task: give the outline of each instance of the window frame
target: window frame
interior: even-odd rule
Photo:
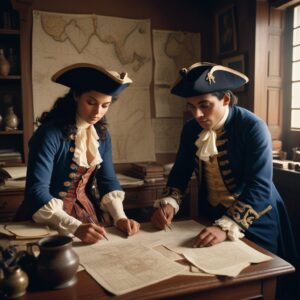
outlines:
[[[294,26],[293,28],[294,14],[294,8],[300,4],[298,4],[285,9],[285,21],[284,44],[284,69],[283,92],[283,127],[282,138],[284,149],[291,151],[293,147],[300,147],[300,128],[292,128],[291,125],[292,103],[292,74],[293,52],[293,34]]]

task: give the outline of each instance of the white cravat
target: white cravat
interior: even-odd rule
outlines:
[[[73,161],[80,166],[88,168],[95,165],[100,164],[102,161],[98,148],[99,148],[99,137],[94,126],[88,123],[78,116],[77,116],[76,120],[77,132],[75,138],[75,150],[73,158]],[[93,158],[91,162],[88,164],[87,155],[87,149]]]
[[[214,156],[218,154],[218,152],[216,144],[216,136],[217,138],[216,131],[215,131],[223,126],[226,120],[229,113],[229,107],[227,106],[224,114],[220,121],[212,128],[208,129],[202,130],[198,138],[195,143],[198,149],[196,153],[200,160],[207,161],[209,161],[209,158]]]

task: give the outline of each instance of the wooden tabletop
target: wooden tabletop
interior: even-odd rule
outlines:
[[[261,252],[274,258],[269,261],[257,264],[252,264],[246,268],[235,278],[231,278],[224,276],[215,276],[211,277],[203,276],[195,276],[179,275],[163,281],[120,296],[114,296],[105,290],[85,271],[81,271],[77,273],[78,282],[72,287],[60,290],[42,290],[38,287],[27,291],[25,295],[17,299],[26,300],[82,300],[93,300],[122,299],[126,300],[133,299],[143,300],[150,299],[200,299],[229,299],[227,300],[261,297],[264,299],[274,299],[275,295],[276,279],[279,276],[291,273],[295,271],[294,267],[287,262],[250,241],[244,238],[244,242]],[[2,240],[0,242],[3,247],[9,244],[16,244],[25,243],[25,241]],[[202,221],[201,219],[201,223],[208,223]]]
[[[249,241],[244,239],[246,243],[265,254],[272,256],[273,260],[257,264],[252,264],[241,272],[239,276],[232,278],[223,276],[205,277],[180,275],[120,296],[114,296],[106,291],[85,271],[81,271],[77,273],[78,282],[73,287],[60,290],[30,290],[20,299],[25,300],[76,300],[93,300],[122,299],[126,300],[133,299],[143,300],[150,299],[204,299],[229,299],[241,299],[261,296],[265,299],[274,299],[275,295],[275,283],[278,276],[294,272],[293,266],[277,256],[269,252]]]

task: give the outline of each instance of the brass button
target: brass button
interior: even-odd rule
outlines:
[[[69,187],[71,184],[71,182],[69,181],[65,181],[64,184],[65,187]]]
[[[77,167],[75,163],[71,163],[70,168],[73,170],[75,170]]]
[[[70,173],[69,176],[69,178],[74,179],[76,177],[76,173]]]
[[[61,197],[65,197],[67,194],[67,192],[65,192],[61,191],[61,193],[60,191],[58,195]]]
[[[72,152],[76,151],[75,150],[75,148],[74,147],[70,147],[69,151]]]

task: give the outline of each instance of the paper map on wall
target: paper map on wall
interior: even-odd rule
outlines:
[[[156,153],[176,153],[179,145],[180,135],[183,125],[183,121],[184,120],[180,119],[157,118],[152,120],[152,124],[154,129],[155,137],[155,147]]]
[[[183,67],[187,67],[200,60],[200,33],[194,33],[171,31],[153,30],[153,44],[155,64],[154,78],[155,88],[155,103],[156,117],[182,117],[185,109],[184,101],[179,97],[170,94],[170,89],[173,84],[179,75],[179,70]]]
[[[32,57],[33,98],[34,118],[38,117],[44,111],[50,109],[56,98],[63,95],[69,90],[62,86],[51,82],[50,78],[58,70],[68,65],[80,62],[85,62],[97,64],[109,69],[121,72],[126,71],[134,82],[125,92],[121,94],[118,101],[111,106],[111,110],[108,115],[109,129],[112,135],[113,153],[114,162],[155,161],[154,138],[150,115],[149,87],[152,76],[152,60],[151,43],[150,20],[138,20],[92,15],[68,14],[33,11]]]

